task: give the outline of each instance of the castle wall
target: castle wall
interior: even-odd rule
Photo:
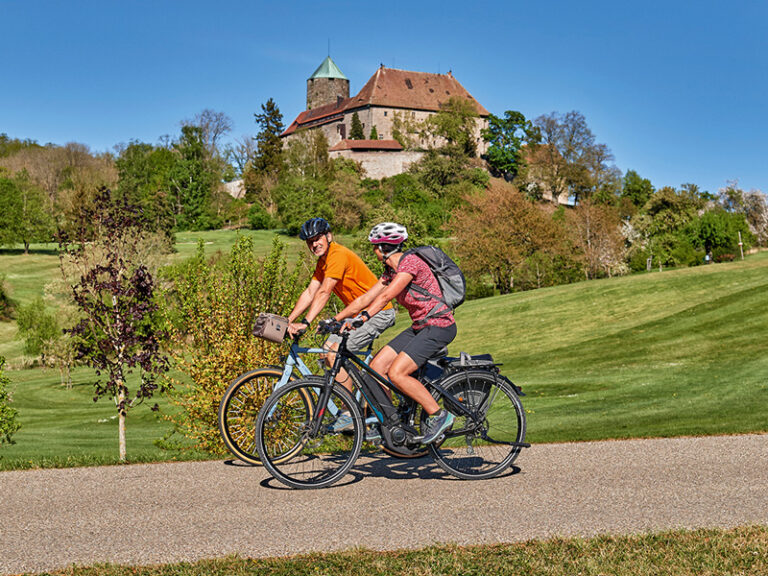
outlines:
[[[341,150],[328,153],[331,158],[341,157],[350,159],[361,164],[366,173],[367,177],[377,179],[393,176],[407,171],[410,164],[416,162],[421,159],[424,153],[420,151],[367,151]]]
[[[375,125],[379,139],[393,139],[393,132],[395,117],[399,118],[402,130],[409,125],[415,128],[435,113],[434,112],[378,107],[371,107],[358,111],[358,115],[364,126],[364,131],[366,139],[370,133],[371,126]],[[487,145],[481,135],[481,130],[487,128],[488,122],[486,118],[477,118],[474,134],[478,156],[487,153]],[[430,141],[415,134],[409,136],[414,139],[414,147],[425,149],[429,147]],[[351,114],[347,114],[344,121],[348,124],[347,135],[351,124]],[[430,144],[438,146],[444,142],[437,141]]]

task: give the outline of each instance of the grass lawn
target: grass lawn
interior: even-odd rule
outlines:
[[[768,356],[765,352],[768,330],[768,251],[738,262],[593,281],[467,302],[456,311],[459,332],[450,352],[492,353],[510,379],[523,387],[531,443],[622,438],[739,433],[768,431]],[[79,368],[72,391],[60,387],[56,371],[9,370],[14,402],[23,428],[15,435],[16,445],[0,447],[0,468],[62,462],[115,461],[117,449],[115,409],[108,401],[91,402],[93,373]],[[17,251],[0,252],[0,270],[6,273],[15,299],[29,302],[56,273],[57,257],[49,250],[36,246],[28,257]],[[128,454],[130,460],[160,460],[178,458],[178,454],[161,450],[152,443],[167,433],[168,425],[142,405],[128,415]],[[238,233],[231,231],[180,234],[178,258],[192,254],[198,237],[205,241],[207,251],[228,250]],[[14,323],[0,323],[0,352],[12,366],[21,364],[20,342],[13,340]],[[273,237],[272,232],[252,232],[258,251],[267,252]],[[408,324],[407,314],[400,314],[397,326],[382,339],[386,341]],[[288,252],[297,258],[304,246],[293,238]]]
[[[482,575],[602,576],[608,574],[618,576],[692,576],[729,574],[747,576],[764,576],[768,571],[768,527],[755,526],[727,530],[711,529],[691,531],[677,531],[631,536],[604,536],[587,539],[580,538],[544,540],[489,546],[434,546],[418,550],[383,552],[356,550],[346,552],[304,555],[288,558],[254,559],[232,558],[157,566],[135,567],[104,565],[85,567],[74,566],[52,574],[64,576],[202,576],[219,575],[298,576],[307,575],[382,576],[396,574],[405,576]]]
[[[57,371],[38,369],[10,371],[13,407],[18,410],[21,428],[14,436],[15,444],[2,446],[0,450],[0,470],[39,467],[60,467],[74,465],[96,465],[116,462],[118,453],[118,424],[114,403],[107,397],[93,403],[95,373],[88,368],[77,368],[73,374],[73,388],[67,389],[61,385]],[[126,429],[128,458],[132,462],[175,460],[201,458],[205,455],[175,450],[164,450],[155,445],[156,441],[164,436],[171,427],[160,415],[149,408],[157,402],[163,412],[170,409],[168,403],[160,394],[154,399],[131,409],[128,414]]]

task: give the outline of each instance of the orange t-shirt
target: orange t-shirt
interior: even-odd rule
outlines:
[[[312,277],[322,283],[326,276],[338,280],[333,289],[334,293],[339,297],[345,306],[372,288],[379,281],[358,255],[351,250],[333,241],[329,246],[326,256],[318,261]],[[392,308],[391,303],[387,303],[385,309]]]

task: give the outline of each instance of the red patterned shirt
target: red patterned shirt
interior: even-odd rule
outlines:
[[[426,326],[446,327],[455,323],[452,311],[440,301],[410,289],[404,289],[396,298],[399,304],[407,309],[416,329]],[[419,286],[431,293],[442,298],[442,292],[435,276],[427,264],[415,254],[406,254],[401,258],[396,271],[388,267],[382,277],[383,284],[387,285],[393,280],[396,274],[401,273],[409,274],[413,278],[411,284]],[[439,305],[437,315],[423,320],[434,307]]]

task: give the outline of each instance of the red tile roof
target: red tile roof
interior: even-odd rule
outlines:
[[[352,150],[386,150],[399,151],[404,149],[401,144],[395,140],[356,140],[346,139],[341,141],[329,149],[329,151]]]
[[[437,112],[452,96],[470,100],[480,116],[487,117],[489,113],[451,74],[437,74],[408,71],[388,68],[381,66],[367,82],[356,96],[302,112],[281,135],[286,136],[301,128],[308,128],[335,120],[343,116],[346,112],[370,106]]]
[[[478,115],[488,116],[488,111],[473,98],[468,92],[451,74],[438,74],[410,71],[380,67],[355,97],[351,97],[351,107],[376,106],[422,110],[437,112],[452,96],[469,100],[475,105]]]

